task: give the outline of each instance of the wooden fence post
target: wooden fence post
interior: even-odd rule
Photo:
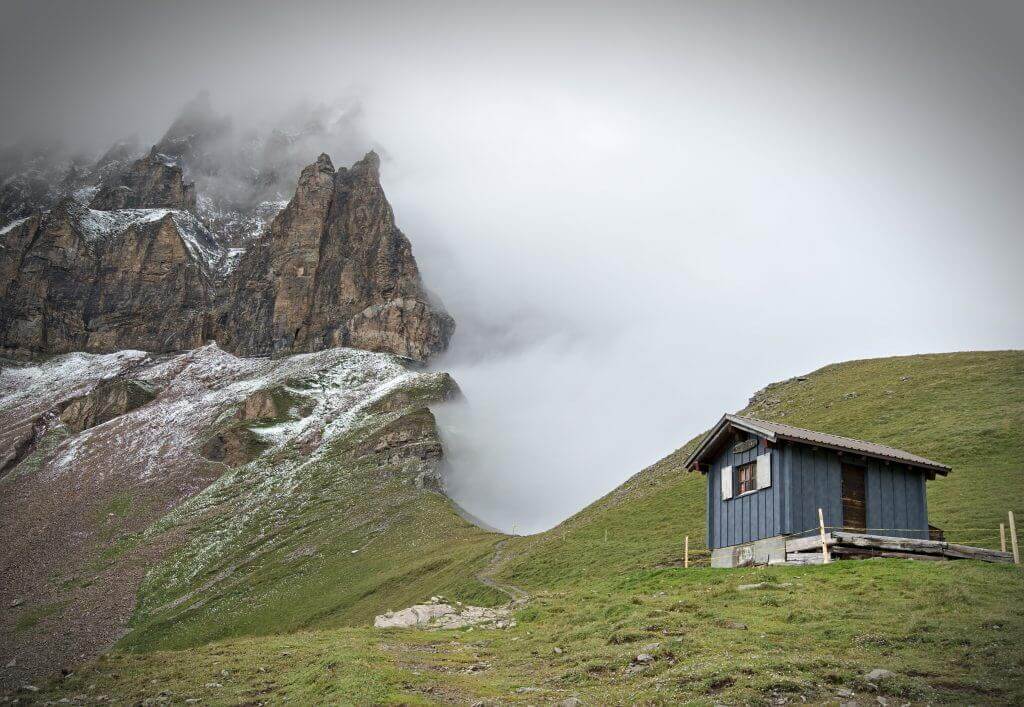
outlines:
[[[826,537],[823,515],[823,511],[820,507],[818,510],[820,535],[821,539],[823,563],[828,564],[830,560]]]
[[[1014,564],[1020,565],[1020,560],[1017,535],[1015,527],[1014,516],[1013,512],[1009,510],[1008,515],[1009,527]]]
[[[689,558],[688,560],[689,552],[689,536],[687,535],[684,542],[684,568],[688,568],[689,564]]]
[[[1001,523],[999,528],[1000,536],[1000,546],[1001,552],[1006,552],[1006,545],[1005,524]]]

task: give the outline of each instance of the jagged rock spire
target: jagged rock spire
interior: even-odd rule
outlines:
[[[90,204],[91,208],[101,210],[113,210],[131,208],[166,208],[194,210],[196,203],[194,184],[184,182],[182,167],[171,161],[154,148],[149,154],[133,163],[127,172],[116,174],[103,185]]]
[[[271,224],[263,243],[249,252],[236,271],[220,320],[219,335],[226,347],[244,354],[283,353],[347,346],[389,352],[422,361],[446,347],[455,325],[449,316],[429,303],[408,241],[394,223],[393,214],[379,182],[379,157],[372,151],[350,168],[335,171],[327,154],[302,170],[295,196]],[[265,287],[253,288],[254,281],[266,283]]]

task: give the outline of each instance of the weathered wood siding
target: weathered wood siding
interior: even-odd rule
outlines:
[[[741,454],[732,454],[730,445],[717,458],[709,471],[708,496],[708,547],[715,548],[739,544],[783,533],[783,520],[785,516],[784,497],[780,490],[780,474],[779,449],[772,449],[772,486],[734,497],[723,501],[721,497],[721,469],[728,466],[735,466],[755,461],[758,455],[769,451],[763,438],[758,438],[757,446]],[[744,433],[747,440],[756,436]]]
[[[928,539],[927,507],[925,487],[926,480],[924,473],[902,465],[888,464],[878,460],[839,455],[833,450],[816,449],[800,444],[786,444],[783,448],[783,467],[789,496],[793,499],[787,524],[788,532],[796,534],[816,530],[818,526],[817,508],[822,508],[826,526],[833,528],[845,528],[842,510],[841,465],[846,463],[865,469],[867,530],[868,534]]]
[[[740,454],[732,454],[730,445],[716,458],[709,471],[707,506],[708,530],[708,547],[712,549],[750,542],[775,535],[817,532],[818,524],[817,509],[822,508],[826,526],[842,528],[841,464],[845,462],[865,469],[867,528],[868,534],[928,539],[927,505],[924,474],[906,466],[848,456],[842,457],[836,452],[796,443],[785,443],[772,449],[772,483],[770,487],[725,500],[721,499],[721,469],[750,462],[768,450],[764,439],[759,438],[757,447]],[[747,438],[756,436],[745,432]]]

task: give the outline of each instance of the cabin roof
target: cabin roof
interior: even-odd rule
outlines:
[[[951,467],[899,449],[874,443],[791,426],[781,423],[725,413],[686,460],[685,465],[686,470],[693,470],[717,448],[729,430],[736,428],[762,436],[772,442],[780,441],[792,441],[889,461],[894,461],[928,470],[930,478],[937,474],[945,476],[951,471]]]

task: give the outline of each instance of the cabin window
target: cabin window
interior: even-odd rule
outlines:
[[[735,483],[737,495],[756,490],[757,489],[756,476],[756,463],[752,462],[735,467]]]

